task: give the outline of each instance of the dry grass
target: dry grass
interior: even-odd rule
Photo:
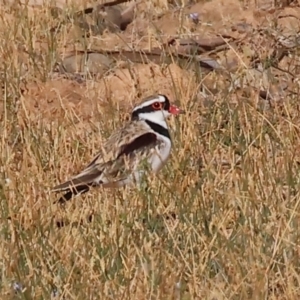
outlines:
[[[62,94],[62,88],[55,89],[56,81],[47,89],[50,71],[58,54],[70,37],[67,26],[55,36],[50,35],[49,28],[53,26],[53,19],[47,9],[34,13],[25,7],[1,12],[0,49],[2,64],[1,77],[2,91],[0,157],[1,235],[0,252],[1,280],[0,299],[257,299],[300,299],[299,258],[299,185],[300,113],[297,91],[286,99],[266,110],[260,110],[254,97],[244,98],[234,90],[229,91],[220,76],[213,77],[218,92],[204,101],[198,90],[200,81],[191,73],[180,73],[173,64],[166,71],[159,66],[152,66],[163,73],[168,86],[159,77],[150,79],[142,77],[123,93],[129,97],[128,102],[120,102],[123,96],[109,97],[98,90],[99,82],[90,80],[81,88],[70,81],[56,84],[70,85],[73,94]],[[146,183],[149,188],[147,193],[136,190],[95,190],[87,196],[78,198],[64,209],[53,204],[56,195],[48,193],[49,188],[73,174],[91,159],[105,138],[126,120],[136,94],[148,95],[155,92],[169,91],[189,113],[170,122],[175,149],[168,164],[158,177],[151,176]],[[156,1],[157,12],[165,12],[167,5],[166,1]],[[76,95],[81,95],[81,105],[68,102]],[[57,220],[67,220],[69,225],[57,229]],[[161,38],[148,31],[157,42]],[[92,212],[95,217],[88,223],[88,217]],[[25,87],[26,93],[20,94],[20,88]]]

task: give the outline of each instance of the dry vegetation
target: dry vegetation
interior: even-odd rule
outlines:
[[[140,1],[125,31],[106,24],[103,29],[76,23],[73,12],[93,4],[74,1],[62,10],[44,5],[2,3],[0,16],[1,98],[1,126],[0,153],[1,241],[0,245],[1,299],[289,299],[300,299],[299,177],[300,147],[300,111],[298,94],[300,9],[296,1],[255,1],[221,0],[203,1],[183,7],[180,1]],[[174,145],[170,161],[158,177],[150,176],[146,183],[149,188],[147,193],[133,189],[107,190],[97,189],[62,208],[52,203],[57,197],[49,192],[49,188],[73,174],[87,164],[112,131],[126,121],[133,104],[141,98],[157,92],[165,93],[189,112],[185,115],[170,121]],[[170,56],[168,61],[142,60],[130,60],[100,52],[119,49],[142,51],[157,49]],[[198,40],[198,44],[187,45],[187,38]],[[214,65],[200,67],[200,59]],[[192,20],[189,13],[199,13]],[[56,5],[62,8],[64,3],[57,1]],[[82,62],[85,55],[89,55],[88,61]]]

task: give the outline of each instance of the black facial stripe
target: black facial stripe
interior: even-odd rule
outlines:
[[[171,141],[171,139],[168,129],[156,123],[149,121],[150,120],[145,120],[146,123],[150,126],[152,130],[166,137],[168,137]]]
[[[138,118],[139,114],[144,113],[150,113],[154,111],[155,111],[152,106],[152,104],[138,109],[132,112],[132,117],[131,119],[133,120]],[[164,95],[159,95],[162,96],[165,98],[165,101],[162,109],[168,111],[169,111],[170,107],[170,102],[168,98]],[[154,100],[153,104],[155,102]],[[160,102],[159,100],[158,102]]]
[[[132,120],[138,118],[139,114],[144,113],[150,113],[155,111],[152,106],[153,105],[148,105],[150,106],[143,107],[137,110],[133,111],[132,116]]]
[[[164,109],[168,111],[169,111],[170,107],[170,102],[167,96],[163,95],[160,96],[163,96],[165,98],[165,102]]]

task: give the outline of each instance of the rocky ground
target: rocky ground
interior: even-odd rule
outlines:
[[[188,4],[182,8],[176,2],[158,1],[142,1],[114,6],[100,7],[98,3],[73,3],[77,9],[83,6],[93,8],[74,12],[70,10],[70,5],[65,9],[60,1],[45,14],[38,13],[45,10],[37,3],[30,3],[29,14],[36,27],[38,35],[32,41],[32,49],[28,49],[28,45],[19,43],[11,46],[15,64],[22,74],[21,92],[24,105],[35,118],[56,116],[61,114],[62,106],[66,107],[70,106],[80,111],[82,117],[87,116],[94,111],[94,106],[114,101],[122,105],[129,103],[147,93],[160,92],[183,98],[198,97],[200,101],[211,99],[225,90],[232,92],[232,99],[245,97],[268,106],[274,103],[281,102],[298,89],[299,64],[297,55],[299,39],[299,8],[296,0],[288,5],[279,1],[256,1],[214,0]],[[7,8],[3,20],[5,24],[17,16]],[[46,17],[51,28],[48,32],[37,23]],[[36,73],[37,68],[43,73],[45,64],[49,72],[40,76]],[[54,45],[55,52],[49,53]],[[174,95],[174,90],[182,94]]]
[[[2,0],[0,17],[0,79],[2,90],[0,106],[2,135],[0,141],[0,168],[1,226],[4,238],[0,246],[3,268],[1,296],[5,299],[30,299],[56,297],[60,299],[99,299],[99,290],[109,299],[221,299],[299,299],[298,199],[299,181],[299,79],[300,10],[299,1],[243,0],[181,1],[153,0],[91,2],[58,0],[47,3],[40,0],[18,1]],[[157,92],[166,94],[188,112],[171,123],[174,147],[168,167],[159,178],[151,180],[149,195],[141,195],[134,191],[99,191],[77,200],[65,211],[53,205],[54,196],[48,192],[49,188],[80,170],[96,153],[104,139],[128,117],[132,106],[142,98]],[[60,218],[77,221],[73,229],[69,226],[57,229]],[[96,213],[96,221],[79,223],[90,212]]]

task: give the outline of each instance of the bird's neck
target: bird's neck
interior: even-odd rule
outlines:
[[[154,131],[159,134],[170,139],[171,139],[168,128],[167,123],[164,121],[159,121],[155,120],[155,121],[147,119],[145,119],[146,124]]]

